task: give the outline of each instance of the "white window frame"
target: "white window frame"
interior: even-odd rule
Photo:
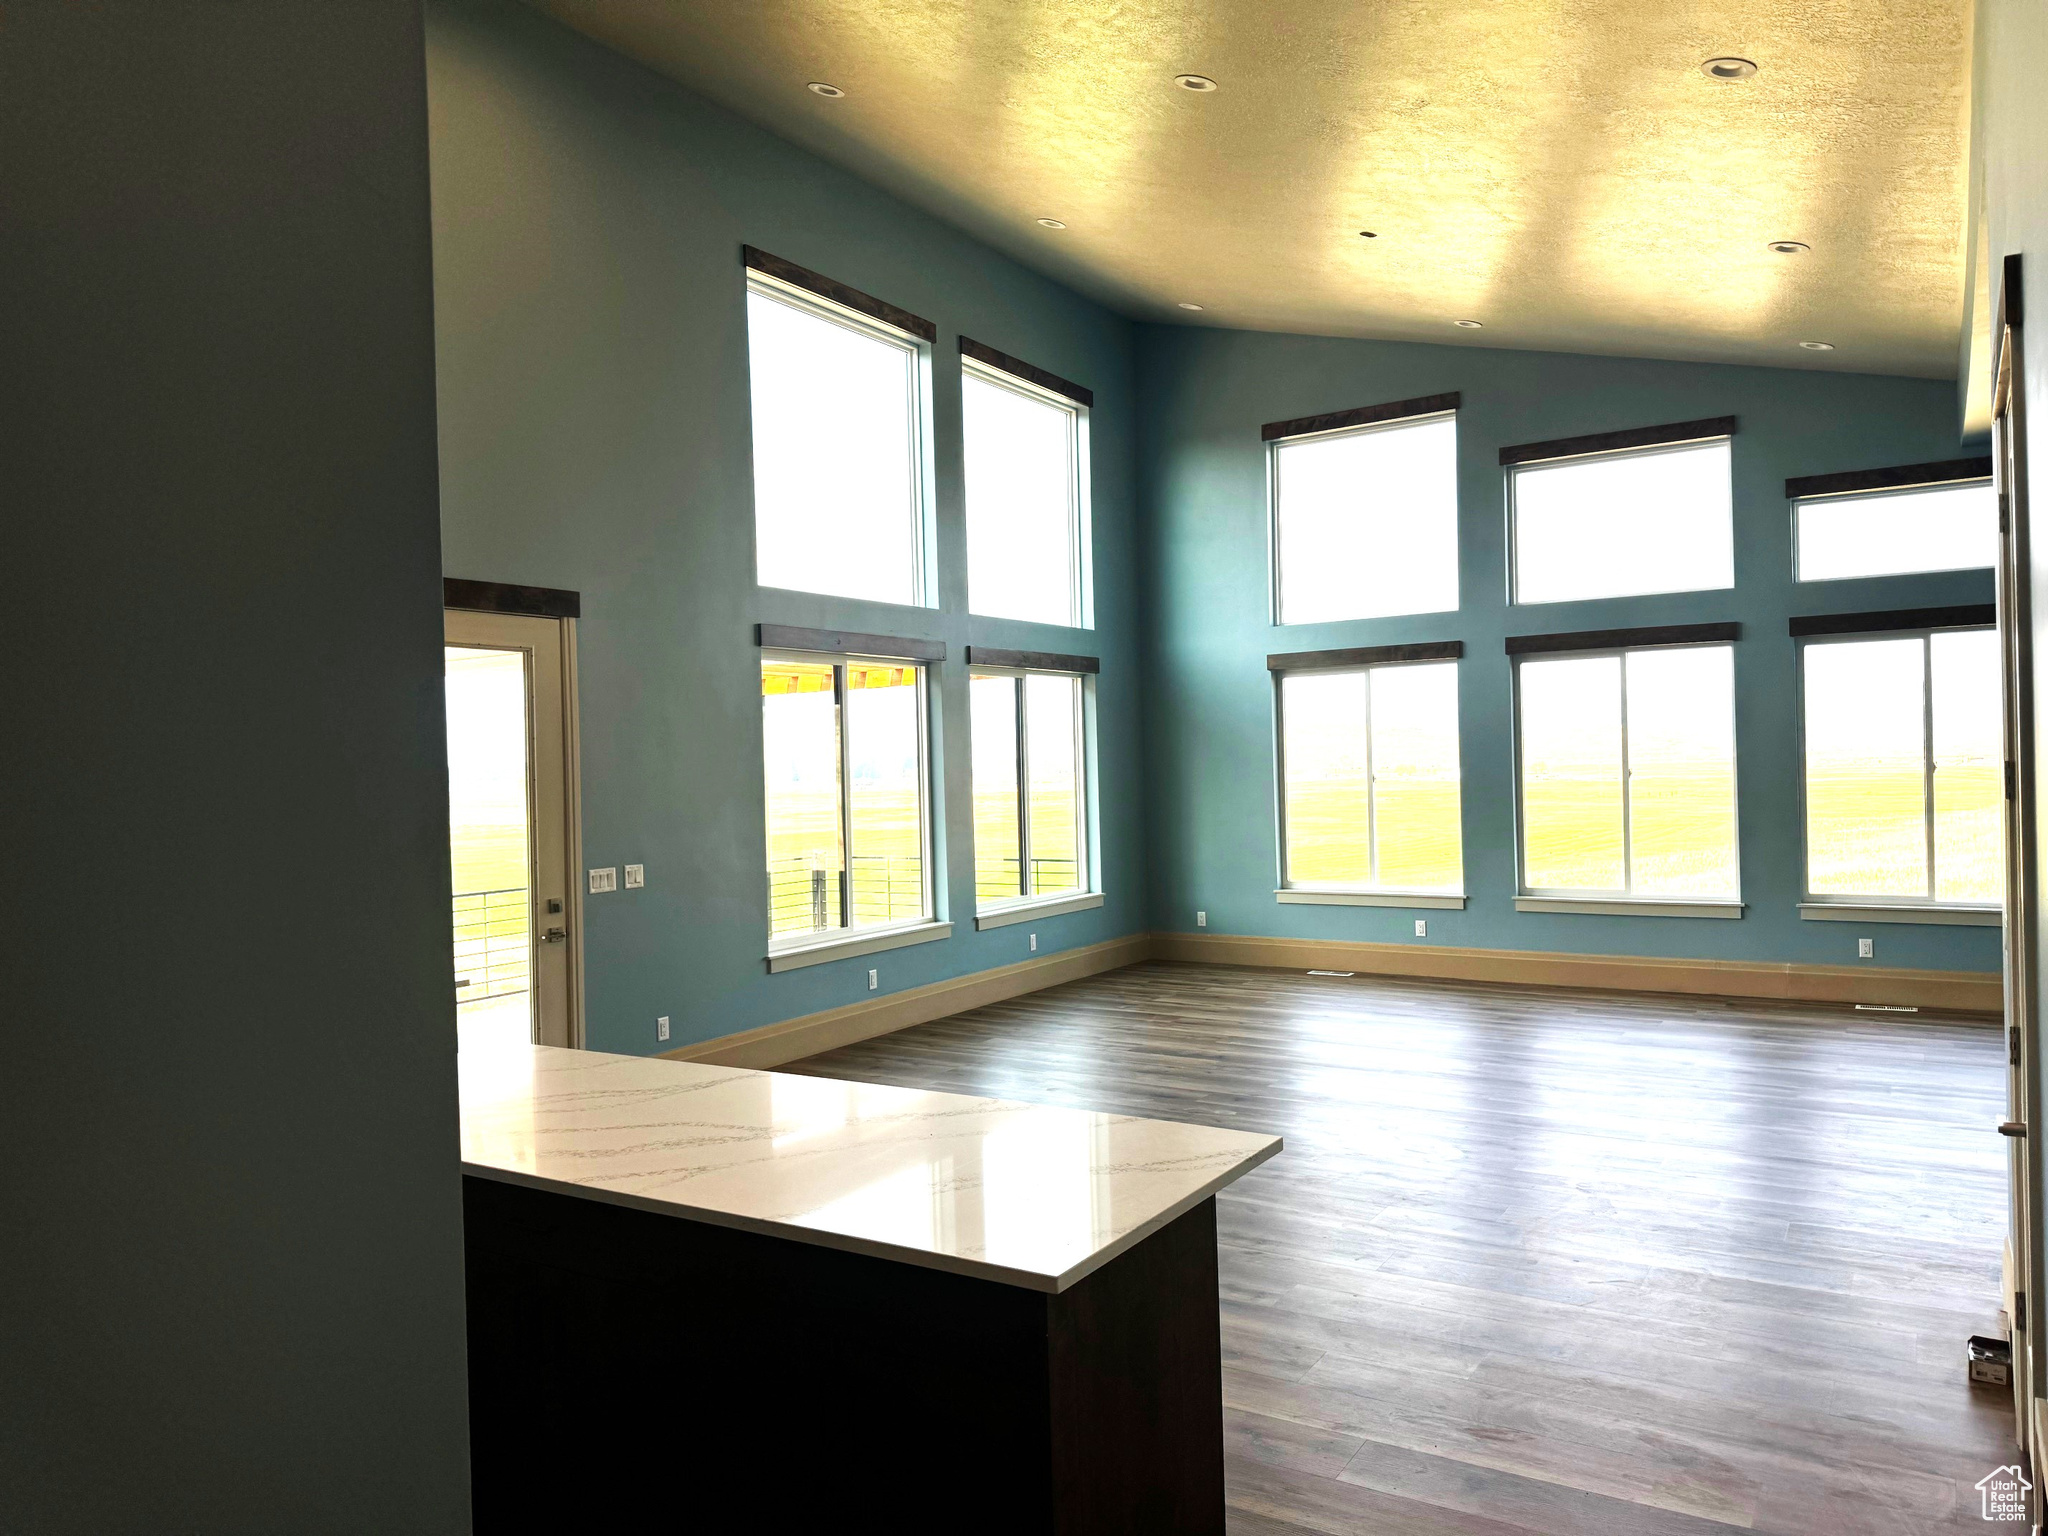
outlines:
[[[1736,894],[1732,897],[1692,897],[1640,894],[1635,890],[1631,823],[1632,793],[1627,695],[1627,658],[1635,653],[1727,649],[1734,667],[1735,640],[1714,640],[1678,644],[1646,644],[1521,653],[1513,657],[1513,758],[1517,911],[1576,913],[1590,915],[1651,915],[1740,919],[1743,914],[1741,852],[1739,693],[1731,686],[1730,735],[1734,775],[1733,844],[1736,866]],[[1624,886],[1618,890],[1535,887],[1528,882],[1527,815],[1524,804],[1522,670],[1525,663],[1610,657],[1620,658],[1622,670],[1618,688],[1621,732],[1621,819]]]
[[[787,662],[834,666],[834,697],[838,720],[838,765],[842,859],[839,925],[822,938],[819,929],[780,937],[773,936],[773,916],[769,913],[767,957],[771,973],[948,937],[952,926],[937,915],[933,846],[938,812],[933,797],[930,726],[931,663],[919,659],[854,653],[762,648],[756,658],[756,673],[764,663]],[[850,732],[847,727],[846,665],[864,663],[916,669],[919,791],[921,814],[920,837],[921,914],[917,918],[886,924],[857,925],[851,922],[854,849],[851,820]],[[766,836],[764,792],[764,845]]]
[[[1922,495],[1934,492],[1993,485],[1991,476],[1976,476],[1964,479],[1799,497],[1791,500],[1791,548],[1794,579],[1801,584],[1818,585],[1847,581],[1872,581],[1950,572],[1988,570],[1996,568],[1993,563],[1966,565],[1920,567],[1911,570],[1836,577],[1806,577],[1800,570],[1800,519],[1804,508],[1848,500],[1865,501]]]
[[[1463,605],[1462,534],[1462,507],[1454,452],[1452,494],[1453,546],[1453,583],[1458,589],[1458,604],[1451,609],[1420,609],[1378,614],[1355,614],[1340,618],[1293,620],[1284,615],[1279,456],[1283,449],[1318,441],[1396,431],[1450,419],[1455,431],[1460,407],[1314,432],[1299,433],[1273,439],[1266,444],[1266,491],[1269,569],[1269,607],[1274,627],[1361,622],[1455,611]]]
[[[1276,829],[1278,838],[1279,883],[1274,895],[1280,905],[1363,905],[1462,910],[1467,902],[1464,886],[1463,788],[1462,673],[1460,657],[1378,661],[1345,666],[1291,668],[1273,673]],[[1372,673],[1416,666],[1452,666],[1453,686],[1459,702],[1459,755],[1460,877],[1458,890],[1405,888],[1379,884],[1375,878],[1362,886],[1295,882],[1288,866],[1285,683],[1290,677],[1327,676],[1362,673],[1367,675],[1365,732],[1366,752],[1366,835],[1370,869],[1376,878],[1379,858],[1372,745]]]
[[[1508,465],[1506,472],[1507,538],[1506,561],[1509,605],[1525,607],[1550,607],[1571,603],[1620,601],[1685,592],[1734,590],[1735,578],[1733,566],[1735,543],[1733,501],[1733,433],[1719,433],[1706,437],[1634,447],[1567,454]],[[1591,595],[1567,598],[1526,600],[1519,593],[1519,526],[1518,485],[1521,474],[1557,468],[1569,463],[1653,457],[1693,451],[1723,443],[1729,447],[1731,568],[1729,582],[1717,585]]]
[[[968,678],[1001,677],[1018,680],[1013,692],[1017,759],[1017,813],[1020,893],[1016,896],[984,901],[975,880],[976,927],[987,929],[1104,905],[1096,851],[1095,776],[1093,769],[1093,679],[1088,673],[970,664]],[[1047,895],[1028,895],[1030,856],[1029,827],[1028,728],[1023,681],[1034,676],[1055,676],[1074,680],[1076,804],[1077,890]]]
[[[922,338],[750,267],[746,275],[746,292],[780,303],[908,353],[911,359],[908,410],[911,437],[907,447],[911,459],[913,576],[909,606],[936,607],[934,503],[934,469],[931,450],[932,347]],[[755,579],[759,585],[759,504],[754,505]],[[866,601],[888,603],[888,599],[853,598],[838,594],[816,594],[838,601]],[[749,377],[749,434],[753,433],[751,381]],[[809,589],[769,588],[781,591],[804,591]],[[752,457],[749,453],[750,494]]]
[[[1069,418],[1068,509],[1067,550],[1069,576],[1069,617],[1065,626],[1085,630],[1094,628],[1094,597],[1092,567],[1092,525],[1089,408],[1072,399],[964,354],[961,360],[962,375],[1062,410]],[[973,607],[971,540],[971,514],[966,528],[970,547],[968,606],[970,613],[980,613]],[[1015,622],[1036,622],[995,615],[980,615]],[[963,486],[966,448],[963,411]]]
[[[1798,649],[1798,709],[1799,813],[1801,833],[1801,893],[1798,910],[1804,920],[1917,922],[1967,926],[2000,926],[2004,903],[1942,901],[1934,894],[1939,887],[1936,858],[1932,638],[1941,633],[1995,632],[1997,625],[1967,624],[1800,637]],[[1806,651],[1810,646],[1918,639],[1922,647],[1923,791],[1927,880],[1925,895],[1895,896],[1836,893],[1817,894],[1811,890],[1806,739]]]

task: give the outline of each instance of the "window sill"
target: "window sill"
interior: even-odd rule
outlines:
[[[861,931],[857,930],[844,937],[771,951],[766,957],[768,972],[776,973],[948,938],[953,926],[945,922],[926,922],[911,926]]]
[[[1947,905],[1834,902],[1803,902],[1797,907],[1802,920],[1847,921],[1997,927],[2002,926],[2003,912],[2001,907]]]
[[[1625,897],[1607,898],[1521,895],[1515,898],[1516,911],[1596,915],[1731,919],[1742,919],[1745,905],[1739,901],[1695,900]]]
[[[1282,904],[1389,907],[1440,910],[1464,910],[1468,899],[1462,894],[1299,888],[1284,888],[1274,891],[1276,902]]]
[[[977,913],[975,920],[977,930],[986,930],[1103,906],[1104,898],[1101,893],[1085,893],[1034,899],[993,908]]]

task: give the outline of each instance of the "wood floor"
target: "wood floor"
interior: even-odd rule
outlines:
[[[783,1070],[1080,1106],[1282,1133],[1288,1149],[1219,1198],[1230,1528],[1238,1536],[1369,1532],[1384,1536],[1690,1536],[1738,1529],[1801,1536],[1865,1536],[1986,1529],[1974,1483],[2011,1455],[2009,1396],[1965,1382],[1965,1337],[1994,1330],[2004,1203],[2002,1036],[1984,1024],[1880,1021],[1847,1010],[1147,963],[817,1056]]]

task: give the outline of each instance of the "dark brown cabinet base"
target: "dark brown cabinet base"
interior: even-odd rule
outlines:
[[[480,1534],[538,1529],[645,1532],[843,1530],[1200,1536],[1225,1529],[1215,1207],[1209,1199],[1058,1295],[473,1176],[465,1177],[474,1526]]]

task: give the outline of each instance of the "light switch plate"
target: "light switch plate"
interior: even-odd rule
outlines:
[[[595,894],[616,891],[618,874],[616,867],[590,869],[588,873],[588,893]]]
[[[636,889],[645,887],[645,874],[644,865],[638,864],[629,864],[624,866],[624,886],[628,889]]]
[[[1874,958],[1874,940],[1869,938],[1858,938],[1858,958]]]
[[[670,1016],[659,1016],[657,1020],[657,1041],[667,1041],[670,1037]]]
[[[1414,921],[1414,932],[1416,937],[1423,937],[1427,936],[1427,924],[1426,920],[1418,919]]]

